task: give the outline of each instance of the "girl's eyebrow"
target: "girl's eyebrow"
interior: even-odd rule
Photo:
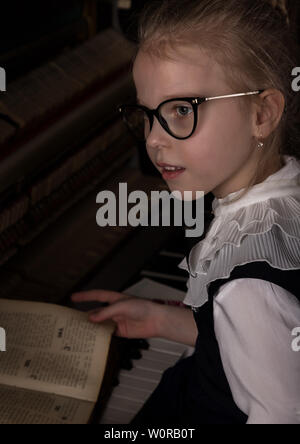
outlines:
[[[180,94],[174,94],[169,96],[165,96],[160,102],[161,103],[165,101],[170,99],[170,100],[174,98],[193,97],[206,97],[206,95],[197,93],[189,93],[191,94],[186,93],[182,93]],[[137,104],[142,105],[143,105],[138,97],[137,98]],[[144,106],[146,106],[145,104]]]

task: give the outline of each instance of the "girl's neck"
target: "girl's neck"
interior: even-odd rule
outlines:
[[[278,171],[285,165],[284,160],[281,156],[277,156],[273,161],[268,163],[257,166],[257,160],[253,162],[253,169],[259,172],[257,174],[253,179],[253,170],[250,169],[240,170],[238,175],[233,179],[235,180],[228,183],[224,183],[218,188],[213,190],[212,192],[216,198],[221,199],[232,193],[237,192],[244,188],[248,188],[261,183],[265,181],[269,176],[274,174]]]
[[[260,183],[267,179],[270,176],[274,174],[279,171],[279,170],[285,166],[285,164],[284,160],[282,156],[278,156],[274,162],[269,165],[268,164],[264,170],[264,173],[260,176],[258,176],[257,181],[256,179],[255,185]]]

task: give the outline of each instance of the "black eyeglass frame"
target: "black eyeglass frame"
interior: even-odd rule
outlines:
[[[125,115],[125,108],[139,109],[143,110],[147,115],[149,119],[150,125],[150,133],[154,124],[154,115],[167,133],[176,139],[181,140],[185,140],[191,137],[194,133],[197,126],[198,120],[198,106],[207,101],[226,98],[230,98],[253,95],[258,95],[264,92],[266,89],[260,89],[260,90],[243,93],[232,94],[220,96],[210,97],[186,97],[174,98],[166,100],[159,104],[156,109],[150,109],[143,105],[135,104],[129,104],[119,105],[117,109],[123,115],[123,119],[129,129],[134,133],[134,130],[130,126],[127,121]],[[169,128],[166,121],[161,115],[159,111],[161,107],[167,103],[174,102],[177,101],[184,101],[189,103],[192,105],[194,114],[194,123],[193,128],[191,132],[188,136],[184,137],[179,137],[174,135]]]

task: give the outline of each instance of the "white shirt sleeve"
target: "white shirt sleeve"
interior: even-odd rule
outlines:
[[[300,327],[300,304],[296,297],[279,286],[263,280],[257,279],[242,278],[228,282],[221,287],[214,300],[214,318],[215,332],[219,347],[224,369],[235,403],[248,417],[248,424],[300,424],[300,351],[293,350],[292,344],[295,338],[291,333],[296,327]]]

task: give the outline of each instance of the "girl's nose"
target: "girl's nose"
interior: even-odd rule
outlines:
[[[155,148],[166,145],[168,144],[170,136],[168,134],[160,124],[158,120],[155,117],[153,123],[151,130],[150,130],[148,135],[146,135],[146,142],[147,146],[151,148]]]

